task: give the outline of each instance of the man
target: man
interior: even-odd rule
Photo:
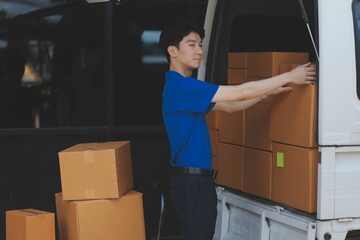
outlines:
[[[204,82],[191,77],[194,70],[199,68],[203,56],[202,41],[204,34],[204,30],[188,24],[174,24],[163,31],[160,37],[160,44],[169,62],[169,70],[166,74],[166,81],[163,92],[163,117],[171,148],[171,161],[173,174],[170,181],[170,195],[176,212],[181,223],[181,228],[182,239],[189,240],[209,240],[213,238],[217,209],[217,200],[213,178],[211,145],[205,117],[206,113],[212,110],[231,112],[243,110],[253,105],[272,94],[278,94],[292,89],[285,85],[290,83],[301,84],[312,84],[315,80],[315,70],[307,64],[301,66],[291,71],[272,78],[247,83],[235,86],[221,86]]]

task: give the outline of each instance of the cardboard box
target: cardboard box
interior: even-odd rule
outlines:
[[[215,129],[219,129],[220,113],[219,111],[211,111],[205,115],[208,127],[208,128]]]
[[[212,154],[216,156],[218,152],[219,136],[218,130],[212,129],[208,129],[209,131],[210,138],[212,149]]]
[[[245,110],[244,117],[244,146],[265,150],[272,151],[272,144],[270,138],[270,119],[271,105],[267,103],[258,103],[253,106]]]
[[[247,69],[229,69],[227,70],[228,74],[227,81],[228,85],[237,85],[245,83],[247,78]]]
[[[217,158],[218,162],[218,174],[215,180],[217,184],[229,187],[234,189],[241,190],[243,189],[243,147],[235,145],[228,144],[224,144],[220,143],[219,145],[219,149]]]
[[[298,63],[303,64],[308,62],[308,53],[302,53],[280,52],[258,52],[254,53],[247,53],[247,64],[248,68],[247,75],[249,77],[262,77],[267,78],[278,75],[280,74],[279,67],[280,63]]]
[[[212,156],[212,169],[218,171],[218,163],[217,156],[213,155]]]
[[[55,240],[55,224],[54,213],[33,209],[24,209],[20,210],[16,210],[6,211],[6,240],[38,240],[40,239],[45,240]]]
[[[228,53],[228,68],[247,68],[247,53],[243,52],[236,52],[232,53]]]
[[[114,198],[118,198],[131,189],[133,184],[130,145],[130,141],[120,141],[117,142],[91,143],[79,144],[59,152],[59,157],[62,187],[64,200],[78,200],[91,199]]]
[[[142,194],[132,190],[120,198],[116,199],[86,200],[88,201],[64,201],[60,192],[55,195],[59,232],[61,240],[97,240],[101,239],[112,240],[126,239],[137,240],[145,240],[145,233],[143,207]]]
[[[228,113],[223,113],[223,111],[220,115],[219,134],[219,142],[234,144],[239,145],[243,145],[244,141],[244,128],[243,130],[244,124],[244,111],[238,111],[240,112]]]
[[[317,202],[316,204],[317,196],[317,169],[320,162],[320,154],[317,149],[304,148],[282,144],[274,143],[273,146],[272,169],[272,200],[310,213],[316,212]]]
[[[243,156],[243,191],[255,195],[268,199],[271,199],[271,173],[272,157],[272,153],[270,152],[248,148],[244,147]]]
[[[300,85],[290,84],[293,89],[289,92],[273,96],[270,123],[270,136],[272,141],[294,145],[304,147],[317,147],[316,135],[317,115],[317,85]],[[290,69],[295,67],[298,65],[290,65]]]

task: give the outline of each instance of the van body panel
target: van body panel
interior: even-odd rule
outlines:
[[[352,0],[336,1],[338,0],[319,0],[318,3],[320,62],[319,65],[319,80],[318,137],[319,145],[325,146],[332,145],[360,145],[360,103],[356,91],[356,68],[355,53],[354,30],[352,7]]]
[[[321,163],[318,168],[318,205],[317,218],[323,220],[328,219],[351,218],[359,218],[360,216],[360,192],[360,147],[343,147],[339,148],[331,147],[320,147],[321,155]]]

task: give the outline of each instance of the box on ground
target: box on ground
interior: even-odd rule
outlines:
[[[282,52],[281,52],[256,52],[252,53],[247,53],[247,67],[248,65],[247,76],[250,77],[262,77],[267,78],[278,75],[280,74],[279,67],[280,63],[298,63],[303,64],[308,62],[308,58],[309,54],[307,53]]]
[[[235,52],[231,53],[228,53],[228,68],[247,68],[247,53],[243,52]]]
[[[6,212],[6,239],[9,240],[55,240],[55,224],[54,213],[33,209],[23,209],[21,210],[12,210]]]
[[[219,129],[219,124],[220,112],[218,111],[210,111],[210,112],[206,114],[206,119],[208,127],[208,128],[215,129]]]
[[[79,144],[59,152],[59,158],[63,196],[64,200],[78,200],[91,199],[114,198],[118,198],[131,189],[133,184],[130,145],[130,141],[119,141],[117,142],[89,143]]]
[[[320,163],[320,154],[317,149],[304,148],[282,144],[274,143],[273,145],[272,168],[272,200],[276,201],[301,210],[311,213],[316,212],[317,184],[317,175],[318,163]]]
[[[214,129],[208,129],[210,137],[211,144],[212,150],[212,155],[215,155],[216,156],[218,152],[219,136],[219,131]]]
[[[245,83],[247,79],[247,70],[245,69],[228,69],[228,74],[227,81],[228,85],[237,85]]]
[[[215,182],[220,185],[226,186],[234,189],[241,190],[243,189],[243,147],[235,145],[227,144],[220,143],[218,153],[217,159],[218,167],[218,174]]]
[[[257,104],[245,110],[244,125],[244,146],[265,150],[272,151],[272,143],[270,139],[270,117],[271,105],[267,103],[257,103]]]
[[[239,145],[243,145],[244,141],[244,128],[243,130],[244,124],[244,111],[238,111],[240,112],[228,113],[220,112],[219,137],[219,142],[234,144]]]
[[[56,201],[57,217],[60,236],[60,240],[97,240],[101,239],[112,240],[145,240],[145,233],[143,207],[142,194],[138,192],[131,190],[120,198],[116,199],[108,199],[77,201],[64,201],[60,192],[55,195]]]
[[[318,147],[315,136],[316,136],[317,113],[317,90],[316,85],[299,85],[291,84],[293,89],[289,92],[273,96],[271,113],[270,128],[270,136],[272,141],[305,147]],[[298,65],[291,65],[290,70]]]
[[[248,193],[262,197],[267,199],[271,199],[271,178],[272,154],[271,152],[254,149],[244,147],[243,152],[243,191]]]

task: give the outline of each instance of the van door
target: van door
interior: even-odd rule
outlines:
[[[343,1],[329,0],[319,0],[318,4],[320,60],[319,77],[319,110],[318,114],[319,144],[324,146],[333,145],[360,145],[360,108],[359,93],[360,75],[359,77],[356,70],[360,68],[359,43],[359,38],[360,2],[356,0],[347,0]]]
[[[318,115],[318,138],[321,154],[321,163],[318,170],[318,211],[317,215],[319,219],[352,218],[360,216],[360,208],[357,203],[360,199],[360,160],[360,104],[359,100],[360,78],[357,72],[360,67],[359,34],[360,0],[347,0],[343,1],[329,0],[318,0],[319,38],[320,53]]]

